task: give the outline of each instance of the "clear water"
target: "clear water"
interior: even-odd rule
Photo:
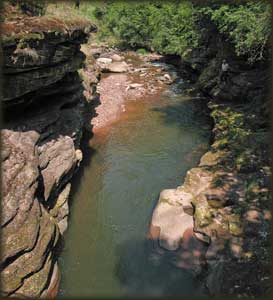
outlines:
[[[172,265],[168,257],[156,262],[151,259],[150,250],[145,239],[154,206],[162,189],[175,187],[181,184],[187,170],[197,165],[201,155],[207,150],[210,134],[208,120],[193,100],[176,94],[171,86],[171,93],[163,93],[161,98],[154,101],[133,101],[128,104],[125,112],[120,121],[112,125],[104,131],[96,133],[89,143],[85,142],[85,156],[82,168],[75,176],[68,230],[65,234],[65,244],[59,261],[62,277],[59,297],[107,297],[134,296],[191,295],[200,293],[198,283],[188,272]]]

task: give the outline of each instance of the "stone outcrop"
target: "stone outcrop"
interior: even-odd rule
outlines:
[[[56,248],[61,237],[67,227],[67,219],[69,212],[68,202],[71,185],[70,180],[79,166],[82,159],[80,144],[85,124],[92,108],[92,100],[96,96],[93,84],[97,82],[98,73],[91,67],[83,69],[82,73],[89,72],[93,74],[85,81],[86,91],[77,70],[83,67],[85,56],[80,50],[81,45],[87,41],[90,32],[96,29],[93,25],[79,21],[67,23],[56,19],[44,17],[24,17],[15,21],[8,21],[3,24],[3,69],[4,77],[3,102],[5,123],[2,132],[2,179],[1,224],[2,234],[1,247],[2,251],[1,262],[2,296],[34,297],[55,297],[60,279],[57,261]],[[88,100],[84,97],[84,93],[88,93]]]

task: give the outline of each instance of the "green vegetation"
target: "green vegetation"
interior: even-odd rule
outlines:
[[[237,55],[247,55],[250,62],[263,59],[265,47],[270,38],[271,30],[270,24],[271,12],[271,8],[269,4],[263,1],[252,1],[246,4],[237,6],[233,5],[222,5],[215,9],[207,7],[199,11],[209,16],[211,20],[215,23],[220,33],[224,35],[234,44]]]
[[[215,134],[216,132],[216,141],[213,145],[214,150],[226,150],[230,155],[223,157],[223,161],[224,165],[227,158],[228,162],[227,165],[242,173],[251,171],[253,172],[259,169],[259,166],[266,165],[266,158],[264,154],[267,150],[268,146],[269,133],[268,128],[264,127],[259,129],[260,125],[260,117],[261,113],[253,114],[253,110],[250,104],[247,110],[233,109],[229,107],[219,109],[215,107],[211,115],[216,125]]]
[[[136,2],[132,3],[120,2],[109,4],[102,9],[97,9],[97,16],[99,15],[100,26],[101,30],[101,37],[106,38],[113,35],[119,43],[125,46],[136,49],[143,48],[163,53],[181,54],[189,48],[196,47],[198,44],[199,34],[196,25],[196,21],[193,7],[189,2],[177,3],[164,3],[156,4],[148,1],[146,2]]]
[[[233,1],[173,1],[169,2],[159,1],[114,1],[110,0],[100,1],[81,1],[79,9],[75,7],[75,1],[58,1],[54,2],[45,0],[9,0],[8,2],[20,7],[23,12],[32,15],[40,15],[44,13],[64,19],[78,17],[90,20],[100,28],[97,38],[101,41],[136,50],[141,49],[158,52],[164,54],[177,54],[183,56],[191,50],[202,46],[202,34],[212,24],[225,40],[229,40],[234,46],[235,51],[238,56],[245,56],[250,63],[264,59],[268,46],[271,33],[271,9],[269,1],[262,0],[258,1],[245,1],[241,0]]]
[[[147,54],[148,52],[146,49],[142,48],[139,49],[138,50],[137,48],[136,53],[141,54]]]
[[[202,46],[200,36],[206,28],[208,23],[213,24],[224,38],[229,40],[233,43],[237,55],[246,55],[250,63],[263,59],[267,44],[269,40],[271,32],[270,20],[271,16],[271,8],[269,3],[265,1],[225,1],[229,4],[220,4],[224,1],[214,1],[206,2],[201,6],[196,2],[185,1],[161,2],[156,3],[152,1],[136,2],[108,1],[95,8],[93,16],[96,18],[100,28],[100,36],[102,39],[115,38],[116,43],[131,48],[144,48],[167,54],[177,54],[182,55],[187,51]]]
[[[61,0],[59,1],[55,1],[56,3],[51,2],[53,1],[48,1],[46,12],[47,15],[52,15],[56,17],[63,18],[65,19],[73,17],[74,18],[78,17],[90,20],[94,23],[96,20],[96,18],[94,14],[96,7],[98,7],[101,5],[101,1],[81,1],[79,8],[75,8],[75,1],[69,1]]]

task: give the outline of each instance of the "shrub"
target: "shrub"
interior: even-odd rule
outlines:
[[[141,48],[139,50],[138,48],[136,52],[139,54],[146,54],[149,52],[145,49]]]
[[[250,63],[264,59],[265,50],[271,34],[271,9],[270,4],[264,1],[252,1],[240,6],[230,5],[223,5],[219,6],[215,9],[209,7],[203,8],[199,11],[202,13],[210,16],[211,20],[215,23],[220,33],[226,36],[234,45],[237,55],[246,55]]]
[[[128,47],[153,49],[160,53],[182,55],[186,51],[200,46],[200,33],[202,32],[204,24],[211,22],[215,24],[219,32],[227,38],[233,43],[237,55],[245,55],[251,63],[263,59],[267,48],[267,44],[271,33],[270,18],[271,20],[271,9],[269,3],[265,1],[215,1],[204,1],[200,6],[200,1],[184,1],[162,2],[156,3],[151,1],[130,3],[122,2],[106,2],[105,6],[99,7],[95,10],[95,14],[101,22],[102,32],[102,36],[113,36],[123,44]]]
[[[195,47],[198,43],[198,39],[199,35],[195,25],[195,19],[193,7],[189,2],[178,3],[165,3],[155,4],[151,2],[138,3],[138,2],[133,3],[117,2],[108,5],[106,10],[104,10],[104,14],[100,13],[99,15],[105,27],[104,30],[113,35],[125,45],[134,48],[152,48],[158,52],[173,54],[181,54],[189,47]]]

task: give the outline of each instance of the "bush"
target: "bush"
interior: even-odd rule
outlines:
[[[216,0],[206,1],[184,1],[160,2],[156,3],[152,1],[138,2],[128,3],[120,1],[108,1],[95,9],[94,13],[100,24],[101,37],[113,38],[125,46],[135,49],[141,48],[150,49],[163,54],[174,54],[183,55],[185,51],[200,47],[200,34],[210,21],[219,30],[217,31],[232,42],[238,56],[245,55],[251,63],[258,61],[263,59],[265,55],[271,33],[271,8],[269,3],[265,1],[245,1],[241,0],[225,1]]]
[[[136,52],[139,54],[146,54],[149,52],[145,49],[141,48],[139,50],[138,48]]]
[[[154,48],[157,52],[173,54],[181,54],[189,47],[195,47],[198,43],[198,39],[199,35],[195,25],[194,12],[192,6],[189,2],[179,3],[170,3],[154,4],[153,2],[137,3],[116,2],[108,5],[105,13],[102,18],[102,23],[105,25],[104,32],[108,31],[108,33],[113,35],[125,45],[134,48],[145,48],[149,49]]]
[[[199,10],[203,13],[210,16],[211,20],[215,23],[220,33],[224,34],[234,45],[237,55],[246,55],[251,63],[263,59],[267,43],[268,43],[271,33],[271,7],[267,2],[261,1],[252,1],[243,5],[236,6],[232,5],[222,5],[216,9],[208,8],[209,7]]]

